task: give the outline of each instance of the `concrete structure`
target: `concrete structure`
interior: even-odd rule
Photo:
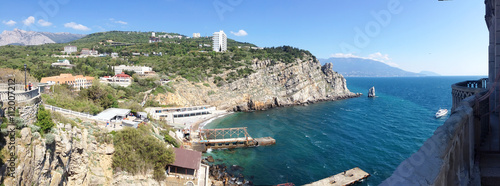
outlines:
[[[221,30],[218,32],[214,32],[213,35],[213,51],[219,52],[223,52],[227,51],[227,35]]]
[[[201,36],[200,33],[193,33],[193,38],[199,38]]]
[[[118,55],[118,53],[114,52],[112,54],[111,52],[111,57],[114,58],[120,57]]]
[[[69,45],[64,47],[64,51],[62,51],[66,54],[69,54],[77,52],[77,47],[75,46]]]
[[[41,79],[40,83],[47,83],[48,85],[63,84],[67,84],[71,86],[74,90],[78,90],[81,88],[87,88],[91,86],[94,79],[94,77],[92,77],[80,75],[73,76],[72,74],[60,74],[59,76],[45,77]]]
[[[490,43],[489,41],[488,79],[460,82],[452,85],[452,113],[443,125],[436,129],[434,133],[422,146],[418,151],[400,164],[391,176],[380,185],[498,185],[500,181],[500,124],[499,120],[500,92],[500,42],[500,0],[485,0],[486,13],[485,18],[489,33]]]
[[[360,181],[370,176],[370,174],[364,171],[357,167],[354,168],[327,178],[308,184],[304,185],[307,186],[340,186],[351,185]]]
[[[146,75],[150,74],[155,73],[152,69],[151,67],[143,66],[132,66],[120,65],[118,66],[113,66],[113,67],[115,74],[115,75],[120,74],[124,71],[126,70],[129,71],[133,71],[138,74],[141,75]]]
[[[117,74],[117,75],[110,77],[112,76],[105,76],[100,78],[100,82],[102,83],[113,84],[125,87],[129,86],[132,82],[133,78],[129,75],[128,75],[123,72],[121,74]]]
[[[172,164],[167,166],[167,173],[170,174],[179,174],[188,175],[193,177],[197,177],[201,162],[201,152],[184,149],[178,148],[174,148],[175,154],[175,162]]]
[[[216,110],[215,107],[211,107],[207,105],[203,106],[185,107],[173,107],[169,108],[159,107],[149,107],[145,109],[146,112],[151,115],[152,118],[158,120],[163,120],[168,122],[169,123],[174,123],[176,118],[188,117],[195,116],[211,114],[212,112]]]
[[[57,60],[57,62],[56,63],[52,63],[51,66],[54,67],[58,67],[67,69],[71,69],[74,65],[70,64],[70,61],[66,59],[61,59],[63,60]]]
[[[220,149],[241,148],[245,147],[266,146],[272,145],[276,144],[276,140],[270,137],[266,137],[254,139],[248,133],[246,127],[241,127],[239,128],[228,128],[206,129],[201,129],[198,135],[200,139],[194,139],[193,148],[198,151],[205,152],[209,149]]]

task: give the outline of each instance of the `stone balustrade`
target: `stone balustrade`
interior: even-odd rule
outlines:
[[[15,99],[16,102],[23,101],[31,100],[31,99],[36,97],[40,95],[40,92],[38,87],[33,87],[32,90],[26,91],[24,91],[25,86],[22,84],[9,85],[5,83],[1,83],[0,86],[0,101],[4,101],[4,102],[8,101],[8,99],[9,91],[13,91],[8,89],[10,88],[8,87],[14,87],[14,91]]]
[[[478,165],[475,161],[475,153],[479,148],[481,141],[486,135],[489,129],[489,117],[488,113],[489,103],[489,99],[479,99],[487,95],[485,83],[485,79],[477,81],[469,81],[457,83],[452,86],[454,107],[452,113],[442,126],[438,127],[432,136],[426,140],[419,150],[401,163],[396,169],[390,177],[383,181],[381,185],[469,185],[471,180],[479,175]]]
[[[488,78],[484,78],[476,81],[466,81],[457,83],[452,85],[452,110],[454,110],[460,102],[466,98],[477,94],[487,90],[487,84]]]

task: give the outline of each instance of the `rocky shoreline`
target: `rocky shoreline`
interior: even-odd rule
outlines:
[[[218,182],[224,184],[222,185],[239,186],[253,186],[253,181],[252,183],[253,176],[248,177],[250,178],[245,178],[245,176],[241,173],[244,169],[243,167],[236,165],[232,165],[228,167],[223,163],[213,163],[216,161],[223,161],[219,159],[215,160],[212,156],[208,156],[202,160],[202,162],[209,165],[210,166],[210,170],[209,174],[210,178],[212,181],[212,185],[218,185],[214,182]]]
[[[318,103],[320,102],[333,101],[346,99],[359,97],[363,95],[362,93],[353,93],[351,94],[339,96],[326,96],[328,97],[323,99],[309,100],[305,102],[299,102],[291,104],[281,104],[277,101],[273,102],[274,103],[267,104],[260,106],[251,100],[249,101],[247,105],[241,105],[233,107],[232,111],[237,112],[247,112],[263,110],[267,110],[273,108],[283,107],[300,106],[307,106],[310,104]]]

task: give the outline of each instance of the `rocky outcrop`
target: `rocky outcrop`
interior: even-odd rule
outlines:
[[[112,158],[115,153],[113,144],[99,143],[96,134],[99,131],[107,129],[100,128],[90,123],[86,123],[74,125],[58,123],[54,127],[51,132],[43,137],[37,132],[32,132],[33,126],[24,128],[19,132],[20,136],[16,141],[16,163],[15,177],[6,176],[6,164],[0,167],[0,173],[2,173],[0,179],[6,185],[67,185],[71,186],[76,185],[80,186],[93,185],[170,185],[165,181],[156,181],[153,177],[153,172],[141,173],[134,175],[121,171],[113,171],[112,164]]]
[[[192,83],[178,78],[172,85],[177,91],[174,93],[169,93],[155,97],[154,99],[164,105],[190,106],[195,105],[215,105],[218,109],[227,110],[242,111],[263,110],[275,107],[306,104],[321,101],[342,99],[359,96],[359,94],[351,93],[347,88],[345,79],[342,75],[334,72],[330,63],[321,66],[317,60],[310,58],[306,60],[297,59],[294,63],[285,63],[268,60],[254,60],[251,67],[254,73],[230,83],[226,83],[219,87],[212,83],[214,78],[208,80],[210,86],[205,86],[201,83]]]
[[[369,89],[368,93],[368,97],[375,97],[375,88],[373,87]]]

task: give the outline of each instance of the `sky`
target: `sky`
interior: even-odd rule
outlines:
[[[66,32],[84,34],[114,30],[133,31],[161,31],[178,33],[188,36],[198,32],[203,36],[210,36],[214,32],[222,30],[232,39],[255,44],[261,47],[267,47],[287,45],[307,50],[318,58],[341,57],[354,57],[374,59],[410,72],[431,71],[444,75],[487,75],[488,32],[484,19],[485,10],[484,1],[458,0],[441,1],[435,0],[418,1],[414,0],[319,0],[315,1],[283,0],[207,0],[203,1],[185,0],[134,1],[112,0],[99,1],[89,0],[84,1],[70,0],[24,0],[22,1],[4,1],[0,7],[0,30],[12,30],[16,28],[24,30],[52,32]]]

